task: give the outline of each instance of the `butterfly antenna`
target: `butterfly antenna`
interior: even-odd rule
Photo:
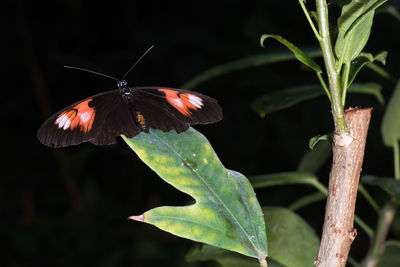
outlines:
[[[109,75],[97,72],[87,69],[71,66],[64,65],[64,67],[70,69],[74,69],[82,71],[84,71],[94,74],[101,76],[102,76],[119,81],[117,78],[110,76]]]
[[[122,78],[121,80],[124,80],[125,78],[129,73],[140,61],[154,46],[155,45],[153,45],[149,47],[143,54],[131,67],[125,74]]]

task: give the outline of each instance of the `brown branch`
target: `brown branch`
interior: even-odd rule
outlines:
[[[345,120],[349,130],[351,138],[350,142],[341,142],[336,135],[333,144],[333,160],[329,183],[329,189],[321,243],[317,259],[314,263],[314,266],[325,267],[345,266],[351,245],[357,233],[354,227],[354,214],[357,190],[364,154],[366,140],[371,113],[372,108],[366,109],[351,108],[345,111]]]

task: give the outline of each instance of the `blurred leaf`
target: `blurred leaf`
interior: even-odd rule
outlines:
[[[315,145],[320,141],[328,141],[330,144],[332,141],[332,137],[328,135],[318,135],[314,137],[312,137],[309,141],[309,147],[312,151],[313,150]]]
[[[395,180],[394,178],[382,177],[375,176],[371,175],[363,175],[360,181],[364,184],[372,185],[377,186],[396,199],[396,201],[400,203],[400,180]]]
[[[220,76],[244,69],[254,67],[280,62],[287,61],[295,59],[295,56],[291,53],[287,51],[277,52],[258,55],[246,57],[235,61],[213,67],[202,73],[196,76],[192,79],[180,87],[188,90],[192,89],[196,86],[206,81],[214,78]],[[318,49],[313,49],[308,52],[311,57],[317,57],[321,56],[321,51]]]
[[[297,104],[306,100],[314,98],[325,94],[320,84],[313,85],[301,86],[290,88],[278,90],[272,92],[264,95],[255,100],[252,104],[252,109],[262,117],[264,117],[268,114],[276,111],[291,107]],[[357,93],[370,94],[375,96],[380,103],[384,102],[383,96],[381,94],[381,87],[379,84],[371,83],[359,84],[361,83],[353,83],[351,87],[349,88],[349,92],[353,93]]]
[[[249,179],[254,188],[260,188],[279,185],[294,184],[310,184],[319,189],[323,193],[327,194],[327,190],[324,186],[320,184],[316,176],[310,173],[304,172],[283,172],[279,173],[267,174],[249,177]]]
[[[288,267],[306,267],[313,266],[313,263],[317,255],[320,241],[314,231],[309,225],[308,223],[295,213],[288,209],[276,207],[264,207],[263,209],[267,226],[267,233],[269,241],[269,258]]]
[[[348,65],[349,65],[352,60],[357,57],[364,47],[368,40],[373,22],[374,10],[381,4],[387,0],[368,1],[360,0],[353,0],[342,8],[341,15],[338,20],[338,27],[339,31],[335,46],[335,51],[337,58],[341,58],[343,55],[343,62]]]
[[[362,53],[356,58],[351,62],[349,77],[348,82],[348,86],[350,86],[353,81],[360,70],[365,66],[371,64],[375,61],[378,61],[384,65],[386,64],[387,51],[382,51],[384,52],[381,52],[375,56],[369,53]]]
[[[387,241],[385,244],[383,253],[380,257],[378,262],[377,267],[398,267],[400,262],[400,241]]]
[[[268,226],[267,231],[269,238],[270,255],[267,259],[269,266],[277,267],[281,266],[292,267],[304,267],[312,266],[318,251],[319,244],[319,240],[314,231],[302,218],[288,209],[275,207],[263,207],[264,216]],[[206,245],[202,247],[190,251],[186,258],[189,261],[197,261],[214,260],[226,267],[255,267],[260,266],[256,261],[238,254],[226,251]]]
[[[380,84],[374,83],[354,83],[350,86],[349,91],[351,93],[358,93],[367,94],[375,96],[375,97],[380,104],[384,104],[385,102],[383,95],[381,93],[382,87]]]
[[[252,103],[252,109],[262,117],[264,117],[268,114],[276,111],[291,107],[297,104],[306,100],[311,99],[323,95],[323,91],[321,85],[317,84],[318,85],[313,85],[301,86],[290,88],[278,90],[266,94],[260,97]]]
[[[214,261],[218,262],[221,266],[226,267],[259,267],[260,265],[258,261],[252,258],[247,257],[243,255],[225,250],[213,246],[207,245],[203,245],[201,246],[197,246],[189,251],[185,258],[185,260],[189,262],[202,261]],[[273,261],[268,257],[267,259],[269,267],[283,267],[283,266]]]
[[[367,67],[374,71],[378,74],[384,78],[389,80],[391,81],[395,81],[395,80],[391,74],[381,67],[374,63],[371,63],[366,65],[366,67]]]
[[[207,139],[193,128],[189,128],[186,132],[178,134],[174,131],[164,133],[160,130],[150,129],[150,134],[142,133],[131,139],[123,138],[142,160],[163,179],[181,191],[190,195],[197,201],[194,205],[175,207],[165,206],[152,209],[139,216],[134,216],[130,218],[152,224],[161,229],[176,235],[182,237],[238,252],[251,257],[260,258],[265,258],[267,254],[267,242],[265,232],[265,226],[262,212],[249,181],[240,173],[225,169],[215,153]]]
[[[387,106],[382,122],[381,127],[381,131],[383,142],[386,146],[393,147],[400,138],[400,80],[399,80],[391,97]]]
[[[343,7],[343,6],[348,4],[351,0],[334,0],[331,2],[341,7]]]
[[[314,192],[316,193],[312,193],[300,198],[291,204],[288,208],[293,211],[295,211],[301,208],[320,201],[326,199],[326,194],[324,194],[321,192]]]
[[[311,150],[307,150],[307,151],[303,156],[298,166],[297,170],[302,172],[317,173],[320,168],[324,165],[331,154],[331,143],[329,142],[320,142]]]
[[[312,69],[316,72],[318,73],[322,73],[322,70],[320,66],[310,57],[304,52],[296,46],[287,40],[282,37],[278,35],[268,34],[263,34],[261,37],[260,42],[261,46],[265,47],[264,46],[263,44],[266,38],[272,38],[278,41],[284,45],[293,52],[294,56],[300,61],[304,64]]]
[[[387,13],[391,15],[396,19],[400,21],[400,14],[399,12],[394,5],[386,5],[386,6],[381,8],[379,11],[382,13]]]

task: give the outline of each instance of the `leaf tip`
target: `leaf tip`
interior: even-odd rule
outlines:
[[[141,222],[144,222],[145,218],[144,214],[143,214],[136,216],[132,216],[128,217],[129,220],[133,220]]]
[[[269,35],[265,34],[263,34],[260,39],[260,45],[264,48],[265,48],[264,44],[263,44],[265,39],[268,38]]]

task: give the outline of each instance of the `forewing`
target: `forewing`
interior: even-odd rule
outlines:
[[[116,136],[123,134],[132,137],[139,133],[139,130],[135,124],[129,111],[128,105],[124,101],[119,90],[115,90],[96,95],[77,102],[58,112],[49,118],[39,129],[37,135],[39,141],[45,145],[55,148],[76,145],[88,141],[98,145],[103,145],[116,143]]]

